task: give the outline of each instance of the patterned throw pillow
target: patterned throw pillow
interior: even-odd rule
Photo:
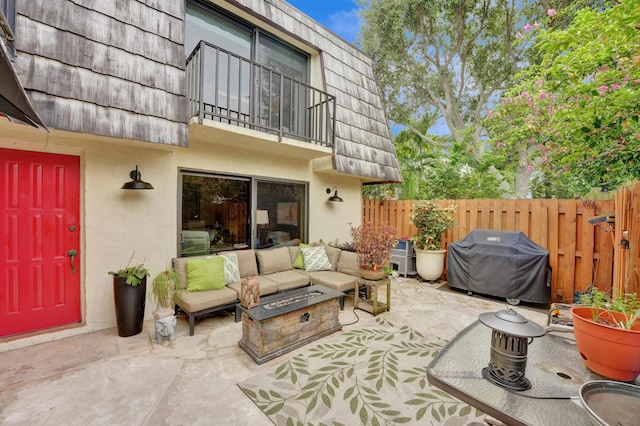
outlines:
[[[302,255],[304,260],[305,271],[310,272],[314,271],[318,271],[331,270],[331,265],[325,250],[324,246],[319,246],[317,247],[301,248]]]
[[[224,257],[224,269],[225,285],[228,285],[232,283],[237,283],[241,281],[240,276],[238,259],[236,253],[224,253],[219,255]]]

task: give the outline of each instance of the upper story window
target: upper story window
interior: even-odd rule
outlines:
[[[190,55],[198,43],[202,40],[239,56],[256,62],[304,83],[308,83],[308,69],[309,55],[268,34],[254,26],[228,15],[223,12],[194,1],[187,2],[185,30],[185,44],[186,56]]]
[[[335,97],[310,85],[310,55],[255,26],[216,7],[197,0],[188,0],[186,7],[185,24],[185,49],[187,73],[187,96],[189,103],[189,117],[199,117],[200,124],[205,119],[313,142],[328,146],[332,144],[334,120],[331,115],[335,108]]]

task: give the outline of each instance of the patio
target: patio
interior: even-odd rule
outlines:
[[[117,425],[190,424],[267,425],[272,423],[243,393],[236,384],[264,371],[305,350],[309,345],[258,366],[237,344],[241,336],[241,323],[235,323],[232,312],[204,319],[198,325],[195,336],[189,337],[187,321],[182,317],[177,321],[175,341],[157,345],[152,321],[147,321],[141,334],[125,338],[118,337],[115,328],[6,352],[1,355],[3,367],[0,373],[0,423],[8,425],[22,424]],[[382,314],[385,318],[413,324],[421,332],[449,339],[477,319],[480,313],[504,309],[504,302],[451,290],[445,283],[429,284],[410,278],[400,278],[392,282],[392,311]],[[546,323],[547,310],[542,306],[524,305],[515,308],[528,318],[542,325]],[[347,296],[344,311],[339,312],[341,324],[354,323],[353,297]],[[372,316],[358,309],[359,322],[344,326],[343,330],[355,329]],[[324,341],[328,336],[310,345]]]

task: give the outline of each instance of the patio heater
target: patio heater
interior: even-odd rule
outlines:
[[[524,316],[509,308],[508,309],[491,313],[484,313],[479,315],[479,321],[492,329],[490,360],[488,366],[482,369],[482,376],[492,383],[510,390],[522,391],[531,388],[529,380],[525,378],[528,345],[533,338],[546,334],[544,328],[527,320]]]

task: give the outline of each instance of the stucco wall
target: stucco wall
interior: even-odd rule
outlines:
[[[178,215],[178,167],[189,168],[233,174],[279,178],[309,182],[309,241],[338,239],[342,242],[349,240],[349,223],[359,224],[361,220],[360,180],[333,174],[313,173],[310,160],[294,160],[288,156],[247,151],[240,154],[237,149],[203,142],[194,142],[190,148],[160,148],[155,144],[126,142],[100,139],[94,136],[74,134],[56,131],[49,135],[0,119],[0,147],[76,155],[81,156],[81,227],[82,245],[80,257],[84,326],[10,341],[0,345],[1,351],[115,326],[112,278],[107,272],[125,266],[134,252],[134,262],[143,261],[154,275],[170,265],[171,258],[175,256]],[[142,175],[142,179],[152,184],[155,189],[146,191],[127,191],[119,188],[130,179],[129,174],[137,164]],[[338,187],[343,203],[329,202],[326,188]],[[150,319],[156,304],[147,297],[146,319]]]

